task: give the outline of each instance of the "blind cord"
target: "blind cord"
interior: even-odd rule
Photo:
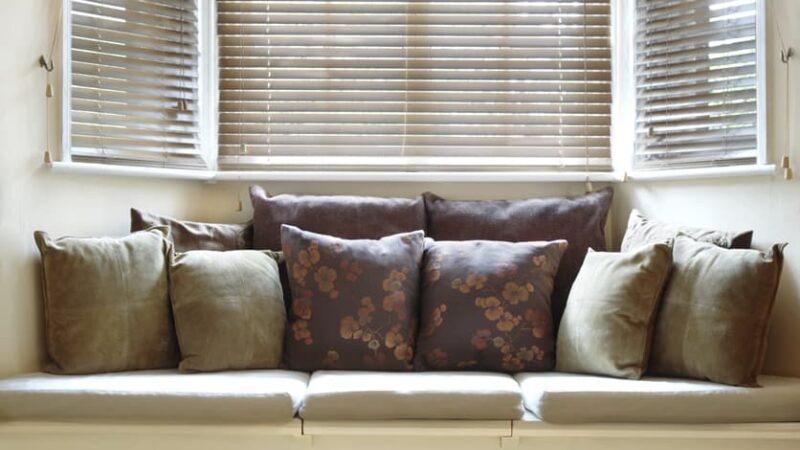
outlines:
[[[407,136],[408,124],[408,106],[409,68],[409,36],[410,32],[409,28],[410,2],[406,1],[404,6],[405,12],[405,28],[403,44],[404,74],[404,83],[403,116],[401,143],[401,150],[400,155],[403,159],[406,155]]]
[[[53,162],[52,155],[50,151],[50,100],[54,95],[54,91],[51,82],[51,74],[54,69],[54,62],[53,58],[58,40],[63,13],[63,3],[60,4],[53,29],[54,30],[49,49],[48,57],[41,55],[39,61],[41,67],[45,69],[46,73],[45,80],[45,138],[44,163],[49,164]]]
[[[770,13],[775,24],[780,46],[780,58],[781,62],[785,67],[785,105],[784,118],[785,122],[784,145],[783,155],[781,161],[781,167],[784,172],[784,180],[790,180],[794,177],[790,162],[790,145],[791,139],[790,116],[790,104],[792,97],[791,93],[790,70],[790,61],[794,54],[794,49],[791,47],[787,47],[782,32],[778,15],[775,10],[777,7],[772,5]]]
[[[588,193],[593,191],[593,187],[590,179],[589,170],[589,156],[588,141],[589,137],[588,130],[588,112],[587,103],[588,91],[587,54],[586,49],[588,44],[586,36],[587,32],[587,19],[588,21],[586,4],[587,0],[583,0],[583,7],[583,75],[584,81],[583,85],[584,89],[584,97],[583,106],[584,112],[583,116],[584,122],[584,140],[585,162],[586,184],[586,192]]]

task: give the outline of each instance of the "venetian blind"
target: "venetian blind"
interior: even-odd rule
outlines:
[[[755,163],[757,158],[757,103],[756,0],[637,0],[636,70],[637,84],[637,113],[635,167],[642,169],[703,167]]]
[[[286,169],[315,167],[324,169],[461,170],[608,170],[610,163],[610,9],[608,0],[487,1],[311,0],[218,0],[219,84],[219,164],[222,169]]]
[[[70,104],[70,153],[74,161],[185,168],[201,168],[205,166],[199,150],[198,133],[198,25],[196,0],[105,0],[99,1],[71,0],[69,13],[71,33]]]

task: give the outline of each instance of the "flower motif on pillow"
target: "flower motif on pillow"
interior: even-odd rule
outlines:
[[[418,297],[418,282],[422,253],[423,232],[418,232],[395,235],[378,240],[347,240],[304,231],[294,227],[283,226],[283,250],[290,273],[290,285],[293,297],[290,312],[290,325],[286,343],[286,361],[290,367],[300,370],[337,369],[408,370],[412,368]]]
[[[468,369],[512,372],[550,369],[553,364],[553,329],[550,311],[550,299],[560,258],[567,246],[566,241],[515,243],[492,241],[443,241],[427,246],[423,264],[422,314],[421,333],[416,363],[422,368],[446,370]]]

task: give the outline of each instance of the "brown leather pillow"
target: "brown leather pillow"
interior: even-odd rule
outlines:
[[[118,238],[79,238],[67,237],[52,239],[45,232],[38,231],[33,235],[42,257],[42,279],[45,320],[45,342],[49,361],[46,371],[61,374],[79,374],[176,367],[178,357],[178,348],[174,331],[168,292],[168,255],[172,253],[171,245],[165,238],[168,231],[164,226]]]
[[[775,244],[768,253],[746,249],[726,249],[707,243],[699,242],[679,234],[675,239],[673,254],[673,270],[664,294],[656,323],[650,365],[652,374],[705,379],[718,383],[746,386],[757,386],[757,377],[761,370],[766,347],[766,332],[782,269],[784,244]]]
[[[446,370],[479,370],[508,372],[553,370],[554,362],[554,340],[550,302],[556,270],[568,242],[562,241],[513,243],[496,241],[439,241],[426,244],[423,266],[423,281],[421,299],[421,330],[418,347],[417,366],[421,369]]]
[[[162,225],[171,227],[169,238],[174,244],[175,251],[180,252],[195,250],[208,250],[221,251],[245,249],[252,248],[253,227],[252,221],[242,224],[226,224],[204,223],[180,220],[165,216],[157,215],[142,211],[131,207],[131,232],[140,231],[150,227]]]
[[[613,189],[609,187],[576,197],[565,198],[471,201],[446,200],[431,193],[423,194],[428,222],[427,235],[436,240],[499,240],[513,242],[567,240],[569,245],[560,263],[552,296],[552,310],[554,323],[557,329],[572,284],[590,247],[600,251],[605,249],[605,224],[613,196]]]
[[[285,340],[285,362],[292,369],[307,371],[327,369],[402,371],[412,369],[413,353],[417,322],[419,269],[423,251],[424,233],[420,231],[393,235],[377,240],[347,240],[321,234],[304,231],[285,224],[282,228],[283,251],[290,274],[290,286],[294,298],[289,315],[289,323]]]
[[[697,241],[710,243],[720,247],[727,248],[750,249],[754,231],[734,232],[711,230],[693,227],[671,225],[662,223],[645,217],[640,211],[633,209],[630,214],[626,230],[621,245],[621,252],[629,251],[647,244],[671,242],[678,233],[688,236]]]

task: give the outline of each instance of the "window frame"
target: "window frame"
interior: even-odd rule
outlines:
[[[207,182],[222,181],[321,181],[418,182],[439,181],[448,182],[615,182],[630,180],[663,180],[775,174],[776,166],[769,162],[767,143],[766,42],[766,0],[757,0],[756,37],[757,59],[757,163],[753,165],[710,168],[668,169],[653,171],[633,171],[635,129],[631,125],[635,121],[636,109],[634,65],[635,53],[635,0],[611,0],[611,66],[612,74],[611,97],[611,157],[613,170],[609,172],[503,171],[488,172],[466,171],[453,172],[415,171],[411,168],[405,171],[316,171],[312,169],[292,172],[268,171],[219,171],[217,165],[218,143],[218,85],[216,0],[198,0],[200,57],[199,68],[200,145],[207,164],[206,170],[124,166],[92,163],[73,162],[71,156],[71,96],[68,91],[71,84],[71,0],[63,0],[62,13],[61,88],[61,150],[59,159],[48,164],[52,171],[62,173],[198,180]]]
[[[756,104],[756,164],[734,165],[721,167],[671,168],[644,170],[635,170],[635,144],[636,136],[635,123],[637,112],[635,64],[636,60],[636,0],[621,0],[616,3],[619,7],[615,16],[618,26],[612,26],[613,38],[612,47],[618,52],[611,57],[618,57],[612,62],[613,72],[619,84],[616,91],[611,90],[617,110],[612,109],[612,114],[619,115],[627,126],[617,130],[617,135],[612,134],[612,146],[616,142],[617,146],[612,153],[612,160],[616,172],[623,174],[621,179],[644,180],[642,181],[657,180],[693,179],[762,175],[773,175],[777,167],[769,161],[768,147],[767,110],[767,95],[766,82],[768,69],[766,59],[766,23],[767,19],[766,0],[756,0]],[[632,24],[625,27],[621,24]]]

